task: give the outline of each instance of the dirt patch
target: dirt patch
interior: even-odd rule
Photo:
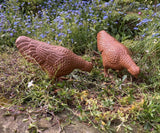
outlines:
[[[88,125],[79,122],[79,121],[75,119],[69,124],[63,119],[67,117],[66,113],[60,114],[56,116],[54,116],[54,118],[50,116],[42,116],[41,118],[37,118],[35,121],[34,118],[28,117],[29,116],[24,114],[14,115],[6,115],[6,110],[2,109],[0,111],[0,133],[30,133],[34,132],[43,133],[99,133],[99,131],[92,127],[86,126]],[[35,116],[37,115],[35,114],[34,114]],[[64,121],[61,121],[62,120]]]

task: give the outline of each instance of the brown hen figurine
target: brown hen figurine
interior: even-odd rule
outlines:
[[[113,37],[109,34],[103,30],[97,34],[97,43],[98,49],[101,53],[102,58],[103,62],[105,76],[108,76],[108,70],[109,68],[117,70],[121,70],[125,68],[127,69],[129,73],[131,73],[134,77],[138,78],[137,77],[140,71],[140,69],[135,63],[132,59],[130,55],[130,51],[122,44],[119,42]]]
[[[80,70],[89,72],[92,70],[92,66],[93,67],[91,62],[86,61],[79,56],[75,54],[71,51],[68,49],[61,46],[57,46],[48,44],[44,42],[38,41],[25,36],[19,36],[16,41],[16,45],[19,51],[28,61],[36,64],[37,63],[40,65],[43,70],[47,71],[50,78],[58,78],[61,76],[63,76],[69,74],[75,69],[80,69]]]

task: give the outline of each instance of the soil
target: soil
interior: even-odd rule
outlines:
[[[99,133],[99,131],[93,127],[91,127],[89,126],[84,123],[80,123],[78,120],[74,119],[72,122],[67,124],[65,121],[60,121],[63,120],[66,118],[66,112],[64,113],[53,117],[55,118],[50,118],[53,116],[42,116],[41,118],[33,119],[35,120],[28,119],[28,115],[24,114],[14,115],[6,115],[6,110],[2,109],[0,111],[0,133]]]

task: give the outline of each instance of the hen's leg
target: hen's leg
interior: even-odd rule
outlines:
[[[60,77],[59,76],[58,81],[68,80],[70,78],[64,77]]]
[[[104,70],[104,77],[108,77],[109,76],[108,72],[108,68],[105,67]]]

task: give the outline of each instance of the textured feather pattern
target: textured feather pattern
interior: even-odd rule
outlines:
[[[48,44],[40,41],[35,40],[25,36],[19,36],[16,41],[16,45],[19,50],[19,51],[28,61],[36,64],[37,62],[41,67],[42,69],[48,72],[50,78],[56,78],[69,74],[75,69],[79,69],[81,70],[90,72],[92,69],[92,63],[86,61],[79,56],[75,54],[71,51],[68,49],[61,46],[57,46]]]
[[[133,76],[137,77],[140,71],[139,67],[138,67],[132,59],[130,55],[130,51],[124,45],[119,42],[113,37],[103,30],[97,34],[97,46],[99,51],[101,52],[105,74],[107,76],[108,73],[107,72],[109,68],[117,70],[122,70],[120,69],[126,68]]]

